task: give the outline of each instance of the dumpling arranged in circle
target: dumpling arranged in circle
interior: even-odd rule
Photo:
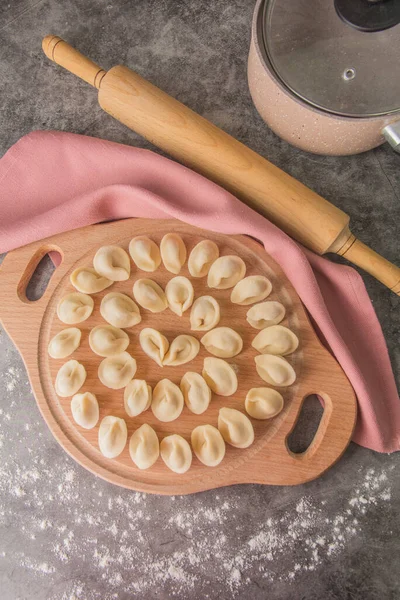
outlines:
[[[153,313],[158,313],[163,311],[167,308],[168,304],[165,294],[161,287],[154,281],[150,279],[139,279],[134,283],[133,290],[133,294],[136,301],[139,305]]]
[[[94,305],[94,301],[89,295],[79,292],[73,292],[63,297],[59,302],[57,308],[57,313],[59,320],[66,324],[77,324],[84,321],[89,318],[93,311]]]
[[[133,261],[139,269],[148,272],[153,272],[157,270],[161,263],[161,258],[160,251],[156,243],[146,236],[137,236],[132,239],[129,245],[129,252]]]
[[[96,253],[93,260],[93,265],[98,274],[112,281],[124,281],[128,279],[130,275],[130,260],[129,256],[125,250],[117,246],[110,245],[101,247]]]
[[[163,360],[163,366],[178,366],[191,361],[196,357],[200,349],[200,344],[198,340],[192,336],[185,334],[183,334],[176,337],[172,342]]]
[[[100,383],[113,390],[124,390],[122,394],[99,393],[102,409],[107,413],[107,396],[123,399],[127,421],[135,428],[129,440],[130,457],[138,469],[149,469],[161,455],[165,465],[175,473],[185,473],[191,466],[193,453],[204,466],[215,467],[223,461],[227,444],[239,448],[248,448],[255,440],[253,425],[247,415],[258,420],[272,419],[282,411],[285,399],[275,388],[293,385],[297,373],[284,356],[295,351],[300,343],[294,332],[279,324],[285,317],[285,308],[280,302],[265,300],[272,291],[272,283],[263,275],[246,275],[246,263],[235,254],[219,256],[219,248],[212,240],[204,239],[195,245],[189,255],[188,270],[192,279],[179,275],[187,260],[187,249],[182,237],[175,232],[163,236],[160,247],[148,236],[136,236],[129,243],[129,253],[119,246],[101,246],[93,258],[93,267],[79,267],[70,275],[70,281],[78,291],[63,297],[56,308],[60,320],[70,325],[84,321],[93,313],[94,301],[90,295],[103,291],[115,282],[128,281],[131,271],[131,258],[137,268],[148,273],[156,271],[162,262],[170,275],[162,268],[158,276],[162,286],[152,279],[142,278],[133,281],[133,298],[119,291],[101,294],[98,299],[101,315],[107,323],[83,328],[71,327],[58,332],[50,341],[47,351],[52,358],[65,359],[80,347],[81,335],[89,329],[88,345],[95,353],[105,358],[100,362],[95,356]],[[242,333],[247,335],[250,327],[241,328],[235,319],[243,319],[247,310],[246,320],[255,330],[252,345],[260,354],[254,358],[257,375],[271,387],[248,387],[244,405],[246,412],[226,407],[219,409],[218,427],[204,423],[205,417],[197,418],[199,424],[191,433],[191,448],[187,440],[176,434],[168,435],[160,441],[155,430],[148,424],[139,425],[146,419],[144,412],[151,409],[162,436],[173,429],[173,422],[180,417],[185,405],[193,415],[184,414],[183,427],[195,415],[203,415],[209,407],[213,393],[222,396],[233,396],[238,391],[238,373],[246,381],[249,365],[243,365],[244,358],[228,362],[243,351]],[[60,397],[71,397],[71,414],[76,424],[85,429],[95,428],[100,419],[100,406],[95,394],[81,389],[87,376],[85,367],[76,360],[69,360],[58,370],[54,388]],[[168,378],[160,379],[153,390],[146,380],[152,381],[157,368],[139,352],[140,379],[135,379],[137,362],[127,351],[131,337],[123,330],[141,323],[142,315],[146,325],[151,322],[168,332],[171,342],[158,330],[146,326],[131,339],[169,375],[168,367],[179,367],[195,359],[200,351],[212,354],[204,359],[202,374],[180,368],[173,370],[180,378],[179,386]],[[127,422],[123,419],[109,414],[101,420],[98,435],[99,449],[105,457],[115,458],[123,452],[128,440]],[[199,278],[205,278],[212,295],[193,297],[206,286]],[[203,331],[199,338],[184,332],[189,319],[191,331]],[[179,320],[181,324],[172,341],[171,331]],[[234,402],[240,409],[243,398],[234,396]],[[171,310],[155,318],[147,313],[160,313],[167,308]],[[88,368],[90,386],[93,372]],[[228,299],[239,307],[234,310]],[[128,283],[117,287],[126,290]]]
[[[152,328],[144,328],[140,333],[139,340],[142,350],[162,368],[164,359],[169,347],[168,339],[158,331]]]
[[[192,305],[194,296],[194,290],[192,284],[188,278],[181,276],[177,276],[168,281],[165,288],[165,293],[170,310],[179,316],[182,316],[185,311]]]
[[[143,424],[142,426],[135,430],[131,437],[129,444],[129,452],[132,460],[139,469],[144,470],[150,468],[158,459],[160,452],[160,444],[156,433],[152,427],[147,424]]]
[[[159,421],[168,422],[175,420],[179,417],[183,409],[184,403],[183,395],[179,387],[171,381],[167,379],[163,379],[156,384],[153,391],[153,396],[151,405],[151,409],[154,415]]]
[[[198,426],[192,431],[191,438],[191,442],[194,454],[205,465],[211,467],[217,466],[223,459],[225,455],[225,442],[219,430],[211,425],[207,424]]]
[[[98,376],[102,384],[108,388],[117,390],[126,387],[134,376],[137,368],[136,361],[131,355],[126,352],[121,353],[104,359],[100,364],[98,370]]]
[[[181,436],[177,434],[175,434],[164,437],[160,444],[160,450],[162,458],[167,467],[175,473],[182,474],[188,471],[192,462],[192,452],[189,443]]]
[[[98,441],[100,450],[103,455],[108,458],[115,458],[121,454],[125,447],[127,440],[127,427],[125,421],[122,419],[111,415],[103,418],[99,428]]]
[[[63,397],[67,397],[75,395],[83,385],[86,379],[87,374],[84,366],[76,360],[71,359],[60,368],[57,374],[55,384],[55,389],[58,396]]]
[[[274,301],[265,301],[250,308],[247,313],[246,318],[249,324],[256,329],[262,329],[279,323],[284,319],[286,311],[284,306],[280,302]]]
[[[282,411],[284,404],[284,400],[282,396],[278,391],[271,388],[263,387],[259,387],[257,388],[253,388],[248,391],[245,401],[245,408],[248,414],[253,418],[260,420],[270,419],[278,415]]]
[[[190,315],[191,330],[196,331],[208,331],[215,327],[220,322],[220,307],[216,299],[211,296],[202,296],[197,298],[193,304]]]
[[[255,337],[252,342],[252,346],[259,352],[263,354],[270,354],[284,356],[289,354],[295,351],[299,344],[299,340],[295,334],[289,329],[280,325],[276,325],[262,329]]]
[[[211,391],[204,378],[199,373],[193,372],[187,372],[182,378],[180,384],[180,388],[183,394],[185,403],[190,411],[195,414],[203,414],[207,409],[211,400]]]
[[[76,423],[84,429],[91,429],[95,427],[99,418],[99,405],[95,394],[88,392],[76,394],[72,397],[71,404],[71,413]]]
[[[264,381],[273,386],[284,387],[292,385],[296,379],[296,374],[289,362],[282,357],[268,354],[262,354],[255,357],[256,369],[258,374]]]
[[[198,278],[205,277],[208,273],[211,266],[219,256],[219,248],[212,240],[202,240],[194,247],[189,256],[188,263],[188,269],[192,277]]]
[[[208,332],[201,338],[201,342],[209,353],[221,358],[227,358],[234,357],[242,351],[243,343],[241,336],[234,330],[228,327],[218,327]]]
[[[89,345],[93,352],[103,357],[107,357],[122,353],[126,350],[129,344],[129,337],[127,333],[120,329],[111,325],[100,325],[91,329],[89,336]]]
[[[129,417],[133,417],[138,415],[145,411],[150,407],[152,399],[152,390],[145,380],[132,379],[125,388],[124,393],[124,404],[125,410]]]
[[[135,302],[130,297],[125,294],[117,292],[110,292],[103,297],[100,306],[100,312],[103,319],[115,327],[122,328],[129,328],[141,322],[141,317],[139,309]]]
[[[180,271],[186,260],[187,252],[186,247],[180,235],[174,233],[170,233],[163,236],[160,245],[161,258],[166,269],[173,274],[179,274]]]
[[[231,365],[225,361],[219,358],[208,357],[204,359],[204,363],[202,375],[213,392],[219,395],[225,396],[229,396],[233,394],[237,391],[238,383],[237,377],[235,372]]]
[[[237,448],[247,448],[254,442],[254,430],[251,422],[245,414],[235,409],[225,407],[220,409],[218,419],[218,428],[224,438],[225,442]]]
[[[94,268],[88,267],[79,267],[73,271],[70,277],[70,280],[73,286],[80,292],[86,294],[93,294],[102,291],[112,285],[113,281],[99,274]]]
[[[65,358],[70,355],[79,347],[81,339],[81,330],[75,327],[64,329],[55,335],[51,340],[48,346],[48,353],[52,358],[59,359]]]
[[[255,275],[246,277],[237,283],[231,293],[231,302],[240,305],[247,305],[255,303],[265,299],[272,291],[272,285],[267,277],[259,275]]]
[[[228,289],[233,287],[245,276],[246,270],[246,266],[243,260],[239,256],[233,255],[227,255],[219,258],[212,264],[208,273],[207,285],[211,288],[222,289]]]

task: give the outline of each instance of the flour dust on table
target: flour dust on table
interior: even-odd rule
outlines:
[[[351,488],[341,487],[340,474],[333,471],[330,492],[314,483],[314,488],[298,488],[297,498],[287,495],[284,489],[247,486],[221,489],[197,495],[195,504],[192,496],[159,497],[117,489],[103,481],[89,475],[62,452],[44,427],[27,386],[20,387],[24,380],[23,369],[13,348],[7,349],[15,366],[7,367],[0,381],[0,390],[6,401],[0,410],[0,536],[3,541],[0,553],[0,569],[13,567],[13,581],[29,580],[36,598],[52,600],[118,600],[122,598],[159,598],[177,597],[215,598],[218,593],[230,598],[265,597],[271,585],[285,584],[294,594],[299,581],[311,574],[317,575],[328,560],[340,561],[356,538],[361,536],[377,512],[383,514],[390,508],[392,496],[391,473],[395,462],[382,469],[378,466],[355,469]],[[33,407],[28,416],[24,409],[27,402]],[[250,592],[256,576],[258,584],[256,592]],[[5,349],[5,337],[0,335],[0,348]],[[25,514],[16,524],[13,514]],[[61,571],[67,575],[61,583],[59,577]],[[389,521],[385,536],[391,537]]]
[[[390,467],[385,471],[367,467],[355,472],[353,489],[342,490],[340,505],[327,494],[323,500],[318,493],[313,495],[300,490],[296,500],[269,508],[268,496],[258,503],[257,514],[247,512],[257,487],[237,487],[234,494],[224,489],[199,495],[194,506],[191,497],[177,496],[162,498],[115,488],[96,478],[89,476],[58,449],[38,418],[24,424],[18,420],[22,412],[21,401],[13,401],[12,416],[1,409],[0,431],[3,445],[0,449],[0,529],[8,540],[7,525],[12,516],[11,500],[25,516],[13,533],[19,544],[2,544],[0,564],[14,563],[15,578],[28,571],[39,588],[56,590],[45,597],[51,600],[108,600],[121,598],[153,598],[161,588],[170,597],[186,598],[194,590],[204,598],[214,598],[212,590],[228,590],[231,598],[243,597],[256,572],[260,585],[282,582],[293,583],[307,573],[314,573],[328,558],[338,560],[354,538],[362,533],[373,511],[383,511],[391,498]],[[15,462],[9,452],[9,442],[16,429],[19,433],[14,442],[17,446],[25,444],[29,458],[29,468],[21,461]],[[59,588],[58,575],[61,568],[72,570],[68,581]],[[149,546],[148,535],[149,530],[159,531],[159,539]],[[89,571],[94,581],[88,581],[85,576]],[[36,550],[39,544],[41,549],[39,558]]]
[[[0,348],[5,361],[3,374],[0,378],[0,394],[4,400],[0,409],[0,535],[3,542],[0,551],[0,568],[13,571],[9,597],[18,597],[16,582],[28,581],[33,598],[52,600],[119,600],[123,598],[202,598],[264,598],[272,587],[284,583],[294,594],[300,582],[310,576],[319,577],[328,562],[346,560],[349,549],[376,520],[376,515],[386,516],[381,534],[389,541],[393,536],[390,527],[390,512],[394,493],[391,482],[395,462],[391,457],[383,470],[379,456],[371,454],[371,467],[357,467],[353,456],[353,483],[344,488],[340,470],[333,469],[323,487],[318,480],[288,495],[287,488],[265,488],[257,486],[239,486],[212,491],[197,495],[195,504],[192,496],[160,497],[118,489],[88,474],[63,453],[43,424],[30,393],[22,363],[2,332],[0,332]],[[59,572],[66,574],[61,582]],[[32,409],[26,412],[27,402]],[[14,517],[23,514],[24,519]]]

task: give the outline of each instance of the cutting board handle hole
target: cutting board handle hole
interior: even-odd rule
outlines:
[[[313,394],[306,397],[303,402],[294,427],[287,439],[287,445],[290,451],[296,454],[304,453],[310,446],[318,430],[324,411],[323,399]]]
[[[57,267],[61,264],[63,257],[61,250],[54,246],[47,246],[38,250],[30,260],[19,282],[17,291],[20,299],[26,303],[35,302],[41,299],[49,285],[52,277]]]

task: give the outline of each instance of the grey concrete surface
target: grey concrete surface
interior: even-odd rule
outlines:
[[[86,472],[65,454],[50,434],[37,409],[21,359],[4,331],[0,331],[0,600],[126,600],[230,598],[282,600],[393,600],[400,596],[399,548],[400,504],[399,455],[380,455],[352,443],[342,460],[321,479],[296,488],[237,486],[186,497],[166,498],[133,493],[112,486]],[[41,37],[51,32],[63,36],[106,68],[124,62],[347,211],[351,216],[354,233],[391,259],[398,260],[400,225],[400,158],[385,146],[359,156],[340,158],[316,156],[301,152],[276,137],[262,122],[252,104],[245,79],[253,0],[107,0],[0,0],[0,156],[21,136],[37,128],[66,130],[145,147],[152,146],[104,114],[97,105],[94,91],[52,64],[40,52]],[[400,322],[399,299],[366,275],[365,280],[385,334],[395,373],[400,374],[399,330]]]

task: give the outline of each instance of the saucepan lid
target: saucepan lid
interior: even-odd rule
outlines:
[[[264,51],[264,57],[278,79],[293,93],[310,104],[323,110],[344,116],[363,117],[386,115],[400,110],[400,0],[265,0],[258,15],[257,29],[260,45]]]

